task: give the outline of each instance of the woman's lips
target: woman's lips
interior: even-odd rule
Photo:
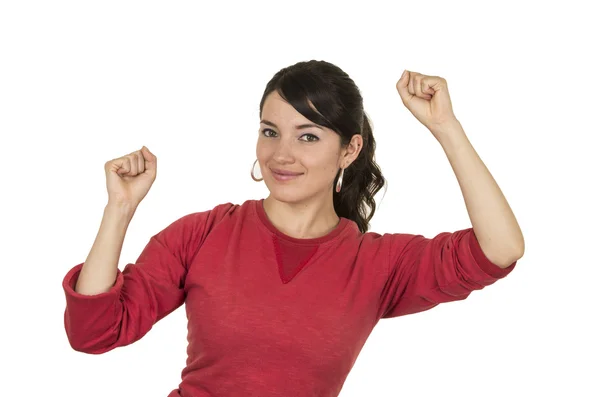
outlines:
[[[286,181],[294,179],[303,174],[301,173],[295,173],[288,171],[271,169],[271,172],[274,178],[275,179],[279,181]]]

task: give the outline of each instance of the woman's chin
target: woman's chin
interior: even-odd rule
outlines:
[[[280,186],[276,186],[269,189],[271,197],[276,200],[281,202],[285,202],[292,203],[301,201],[307,198],[308,196],[305,191],[303,191],[294,187]]]

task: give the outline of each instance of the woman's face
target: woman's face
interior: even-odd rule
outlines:
[[[346,150],[340,147],[340,136],[332,130],[312,123],[281,98],[276,90],[267,96],[263,106],[256,151],[257,158],[265,182],[272,196],[279,201],[290,202],[298,202],[315,197],[328,195],[332,188],[333,181],[342,164],[343,157]],[[290,173],[293,175],[283,175],[279,173]]]

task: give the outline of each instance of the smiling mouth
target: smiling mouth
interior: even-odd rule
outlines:
[[[294,179],[304,174],[302,173],[281,172],[279,172],[274,170],[270,170],[274,178],[275,179],[279,181],[285,181]]]

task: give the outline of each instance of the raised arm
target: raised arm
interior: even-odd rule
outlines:
[[[439,135],[442,147],[448,158],[459,183],[474,232],[481,247],[487,258],[501,268],[507,267],[524,255],[524,239],[516,219],[505,197],[489,171],[478,155],[469,141],[460,124],[458,122]]]
[[[98,354],[135,342],[150,330],[153,324],[180,306],[183,302],[184,296],[182,283],[186,275],[186,260],[178,252],[178,245],[182,244],[185,231],[184,219],[178,220],[156,235],[152,236],[136,262],[127,264],[123,272],[118,269],[117,264],[123,241],[125,227],[121,218],[110,211],[106,211],[96,240],[86,261],[72,268],[63,279],[63,287],[66,298],[66,307],[64,315],[64,325],[69,342],[75,350],[88,353]],[[87,268],[87,273],[84,280],[83,275]]]
[[[460,186],[475,235],[486,257],[499,267],[504,268],[523,256],[525,247],[523,235],[512,211],[501,190],[469,141],[453,111],[446,80],[437,76],[429,76],[409,71],[405,71],[396,86],[403,103],[420,122],[425,125],[441,145],[449,160]]]
[[[74,289],[77,293],[84,295],[94,295],[106,292],[114,285],[117,277],[118,263],[127,229],[133,217],[135,210],[129,206],[110,203],[106,205],[100,227],[89,254],[84,263],[78,276],[76,285]]]
[[[524,253],[524,239],[519,226],[511,209],[494,179],[470,143],[460,124],[453,113],[446,80],[437,76],[428,76],[413,72],[405,71],[396,86],[404,105],[428,129],[441,145],[449,160],[460,186],[473,228],[439,234],[431,239],[420,235],[390,234],[384,236],[381,242],[387,245],[389,252],[387,282],[382,291],[380,317],[387,318],[409,314],[427,310],[441,303],[465,299],[472,291],[484,288],[510,273]]]
[[[76,291],[77,280],[87,263],[81,263],[72,268],[63,279],[63,287],[66,298],[66,307],[64,315],[65,329],[71,346],[78,351],[95,354],[103,353],[118,347],[130,344],[138,340],[150,330],[155,323],[179,307],[184,302],[185,296],[184,286],[189,266],[209,232],[225,215],[232,204],[222,204],[209,211],[188,214],[178,219],[156,234],[152,236],[135,263],[128,263],[122,273],[113,262],[108,264],[101,263],[101,256],[97,256],[98,266],[114,266],[116,273],[116,279],[108,289],[101,285],[102,291],[89,296]],[[114,247],[117,237],[106,237],[105,244],[111,239]],[[114,259],[114,252],[106,255]]]

